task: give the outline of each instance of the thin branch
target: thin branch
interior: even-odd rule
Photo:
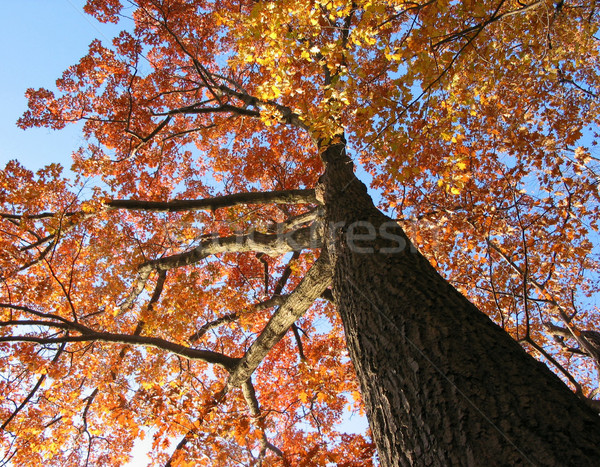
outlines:
[[[226,394],[225,388],[215,394],[208,402],[205,406],[201,408],[201,412],[195,424],[198,426],[203,423],[204,419],[208,414],[209,412],[213,411],[215,407],[224,401]],[[171,456],[165,465],[165,467],[170,467],[173,465],[173,461],[179,453],[181,453],[185,447],[191,440],[197,436],[198,430],[194,425],[184,436],[177,445]]]
[[[6,303],[0,303],[0,308],[11,309],[24,312],[29,313],[42,318],[53,319],[57,319],[69,323],[69,321],[57,315],[38,311],[26,306],[12,304]]]
[[[205,324],[196,332],[187,339],[191,342],[194,342],[200,339],[210,330],[227,323],[232,322],[238,319],[243,315],[262,311],[275,306],[280,306],[286,301],[289,296],[287,295],[278,295],[280,296],[275,296],[270,299],[253,305],[247,309],[239,312],[230,313]]]
[[[494,12],[487,20],[477,25],[454,34],[433,45],[432,50],[446,42],[453,40],[457,37],[463,37],[472,32],[473,34],[467,38],[466,43],[459,48],[445,68],[439,73],[437,77],[426,86],[421,93],[405,106],[400,113],[399,113],[378,131],[376,135],[368,143],[373,144],[380,136],[399,121],[402,116],[406,114],[409,110],[435,87],[446,75],[454,65],[462,54],[475,40],[484,29],[489,25],[503,18],[524,12],[538,5],[543,4],[543,0],[538,0],[517,10],[500,14],[499,11],[506,0],[501,0]]]
[[[5,430],[8,425],[18,414],[27,404],[33,397],[39,389],[45,380],[47,376],[46,374],[42,374],[32,389],[21,403],[11,414],[0,427],[0,431]],[[57,351],[51,363],[56,363],[63,351],[66,345],[64,342]]]
[[[493,13],[487,20],[458,32],[452,33],[432,46],[434,49],[448,42],[450,42],[458,38],[463,37],[470,33],[475,32],[480,33],[484,28],[493,23],[515,15],[524,13],[537,7],[542,5],[545,1],[541,0],[537,0],[529,4],[524,5],[520,8],[502,13],[498,13],[506,0],[502,0]]]
[[[56,212],[45,212],[41,213],[29,215],[27,214],[20,214],[0,213],[0,218],[21,221],[19,220],[27,219],[36,220],[52,218],[58,215]],[[59,214],[65,217],[70,217],[80,213],[80,210],[75,212],[70,212],[61,213]]]
[[[547,291],[545,287],[533,278],[529,277],[528,280],[558,313],[561,319],[565,324],[570,333],[569,337],[573,337],[586,354],[592,357],[600,363],[600,351],[582,334],[587,331],[581,331],[571,323],[571,320],[564,309],[552,295]],[[514,270],[523,277],[527,274],[495,243],[488,238],[487,241],[488,245],[500,255],[510,266]],[[547,329],[554,333],[554,329],[548,326],[549,323],[544,323]]]
[[[295,251],[286,266],[275,287],[273,295],[277,296],[281,295],[284,288],[287,283],[292,272],[292,263],[298,259],[300,255],[300,251]]]

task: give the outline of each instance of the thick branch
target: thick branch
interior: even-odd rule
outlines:
[[[282,458],[284,457],[283,452],[278,448],[268,441],[264,427],[263,419],[257,397],[253,386],[250,380],[247,380],[242,386],[242,391],[251,415],[262,435],[260,440],[261,448],[260,457],[264,457],[266,450],[269,449]]]
[[[260,117],[260,112],[255,110],[251,110],[234,106],[229,104],[224,104],[217,107],[197,107],[196,105],[192,105],[185,107],[171,110],[165,113],[156,113],[156,115],[198,114],[230,113],[246,116],[256,117]]]
[[[593,330],[587,330],[579,331],[573,326],[566,328],[561,327],[545,321],[544,325],[549,332],[553,335],[565,338],[572,338],[576,340],[581,347],[581,349],[567,349],[572,352],[585,354],[595,359],[600,365],[600,333]]]
[[[247,106],[253,106],[259,109],[261,105],[269,105],[275,107],[280,112],[282,121],[287,124],[310,132],[310,128],[303,121],[300,115],[292,111],[290,107],[283,105],[271,100],[267,101],[261,100],[243,92],[236,91],[227,86],[223,85],[218,87],[220,91],[230,96],[235,97],[243,102]]]
[[[320,229],[307,227],[293,231],[279,234],[264,234],[256,231],[243,235],[237,235],[221,238],[216,238],[203,241],[199,246],[190,251],[147,262],[142,268],[149,267],[156,270],[167,270],[195,263],[208,256],[221,253],[232,253],[255,252],[262,253],[274,256],[304,249],[313,249],[322,247],[322,241]]]
[[[321,207],[317,207],[299,215],[291,217],[281,223],[277,223],[273,224],[268,227],[269,232],[277,232],[286,231],[299,228],[300,227],[316,220],[322,217],[323,212]]]
[[[211,239],[201,242],[199,246],[190,251],[146,262],[139,267],[138,275],[132,291],[121,306],[121,313],[128,309],[142,292],[152,270],[167,270],[194,264],[211,255],[222,253],[258,252],[275,256],[298,250],[319,248],[322,246],[321,229],[316,227],[307,227],[293,231],[279,234],[265,234],[258,232],[251,232],[250,234]]]
[[[231,372],[228,383],[228,387],[238,387],[248,380],[255,369],[259,366],[263,359],[285,334],[296,320],[301,317],[312,304],[331,284],[331,266],[327,252],[323,249],[320,257],[307,273],[295,290],[291,293],[286,303],[275,312],[267,325],[239,362],[235,369]]]
[[[0,336],[0,342],[31,342],[41,344],[58,344],[76,342],[102,342],[132,345],[139,345],[147,347],[152,347],[170,352],[190,360],[200,360],[205,362],[219,365],[229,370],[233,369],[239,359],[229,357],[220,353],[211,351],[194,349],[159,338],[153,337],[120,334],[105,332],[96,332],[91,331],[83,335],[75,336],[50,337],[27,336]],[[44,323],[48,326],[54,326],[50,323]],[[64,327],[62,323],[60,327]]]
[[[105,203],[109,210],[116,209],[139,210],[159,212],[172,212],[202,210],[209,210],[213,211],[220,208],[251,204],[264,204],[268,203],[281,204],[318,204],[313,189],[298,189],[296,190],[289,190],[265,192],[257,192],[239,193],[198,200],[175,200],[163,202],[157,201],[129,200],[112,200]]]
[[[275,191],[238,193],[197,200],[146,201],[142,200],[108,200],[104,204],[108,210],[124,209],[129,210],[140,210],[158,212],[173,212],[203,210],[215,210],[221,208],[252,204],[318,204],[313,188]],[[0,213],[0,218],[18,221],[25,219],[46,219],[58,216],[70,217],[83,214],[88,218],[91,214],[82,211],[62,212],[45,212],[37,214],[22,214]],[[33,246],[50,239],[50,236],[41,240]],[[314,218],[312,211],[309,219]]]
[[[551,334],[555,336],[559,336],[565,338],[569,338],[573,337],[571,331],[567,329],[553,324],[548,322],[545,322],[544,324],[546,328]]]

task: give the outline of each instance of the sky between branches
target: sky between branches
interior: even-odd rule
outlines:
[[[0,50],[0,100],[3,109],[0,113],[0,166],[4,167],[8,161],[15,159],[28,169],[36,170],[50,163],[60,163],[67,171],[71,163],[71,155],[83,142],[80,124],[72,124],[57,132],[43,128],[35,128],[24,131],[16,127],[16,121],[27,108],[26,89],[44,87],[55,90],[54,83],[67,67],[75,63],[87,53],[88,45],[96,38],[107,44],[125,25],[102,24],[82,12],[86,0],[21,0],[17,2],[3,2],[0,6],[0,16],[2,20],[0,31],[0,40],[3,45]],[[138,445],[130,465],[139,467],[148,461],[144,454],[150,447],[153,438],[148,434],[145,442]],[[354,416],[344,423],[342,430],[353,432],[364,432],[366,419]],[[367,178],[367,174],[361,170],[361,179]]]

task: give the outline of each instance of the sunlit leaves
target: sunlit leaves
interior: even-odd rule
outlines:
[[[55,164],[33,174],[13,161],[0,173],[1,233],[0,240],[1,302],[23,308],[2,308],[3,333],[51,338],[68,334],[62,329],[12,323],[48,312],[47,320],[71,320],[101,332],[156,337],[175,344],[241,357],[271,318],[277,306],[269,302],[292,292],[318,254],[307,250],[296,258],[230,252],[169,270],[157,300],[152,300],[162,278],[153,270],[130,309],[121,310],[143,263],[191,251],[205,240],[252,232],[269,233],[308,209],[297,205],[234,206],[207,212],[140,212],[108,210],[103,202],[114,197],[149,200],[200,199],[222,194],[314,187],[323,168],[313,142],[346,133],[353,156],[371,173],[383,206],[399,218],[412,240],[447,278],[531,351],[534,343],[551,352],[574,375],[586,394],[596,386],[590,358],[576,359],[546,333],[545,321],[560,322],[563,309],[580,329],[598,329],[598,312],[590,303],[599,291],[597,253],[599,156],[596,148],[600,78],[598,74],[597,15],[592,5],[549,2],[322,0],[235,2],[138,0],[127,7],[134,24],[111,42],[93,41],[86,56],[64,73],[54,89],[27,90],[29,109],[18,124],[59,129],[72,121],[83,121],[84,146],[73,155],[76,181],[68,182]],[[338,424],[346,407],[360,410],[360,396],[344,346],[341,325],[332,306],[319,301],[297,322],[299,338],[289,332],[252,376],[262,413],[254,418],[238,389],[219,399],[228,371],[151,347],[109,343],[70,342],[66,345],[2,344],[0,390],[6,401],[0,412],[2,423],[32,394],[7,427],[3,444],[15,465],[76,465],[80,464],[117,465],[125,462],[136,437],[153,436],[152,459],[164,466],[174,449],[173,440],[189,436],[189,443],[171,459],[172,465],[228,465],[258,461],[265,438],[284,453],[284,458],[271,448],[263,452],[267,465],[371,465],[374,450],[367,436],[343,434]],[[89,0],[85,9],[101,20],[116,22],[124,11],[119,0]]]

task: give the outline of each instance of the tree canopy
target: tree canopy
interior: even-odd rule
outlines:
[[[120,465],[126,461],[134,443],[150,426],[156,465],[373,465],[374,447],[368,434],[345,434],[338,425],[346,408],[362,411],[360,394],[331,292],[331,270],[322,233],[322,198],[314,190],[323,171],[322,148],[345,139],[350,157],[371,175],[380,208],[394,218],[436,269],[525,348],[555,371],[579,397],[594,405],[598,386],[600,313],[594,303],[598,290],[598,218],[599,20],[596,1],[442,0],[417,1],[371,0],[220,1],[196,0],[88,0],[85,11],[104,22],[133,22],[111,44],[93,41],[88,54],[56,80],[56,90],[28,89],[29,106],[18,125],[59,129],[72,122],[83,122],[84,144],[74,155],[70,174],[54,163],[34,173],[12,160],[0,173],[0,419],[5,463],[24,465]]]

